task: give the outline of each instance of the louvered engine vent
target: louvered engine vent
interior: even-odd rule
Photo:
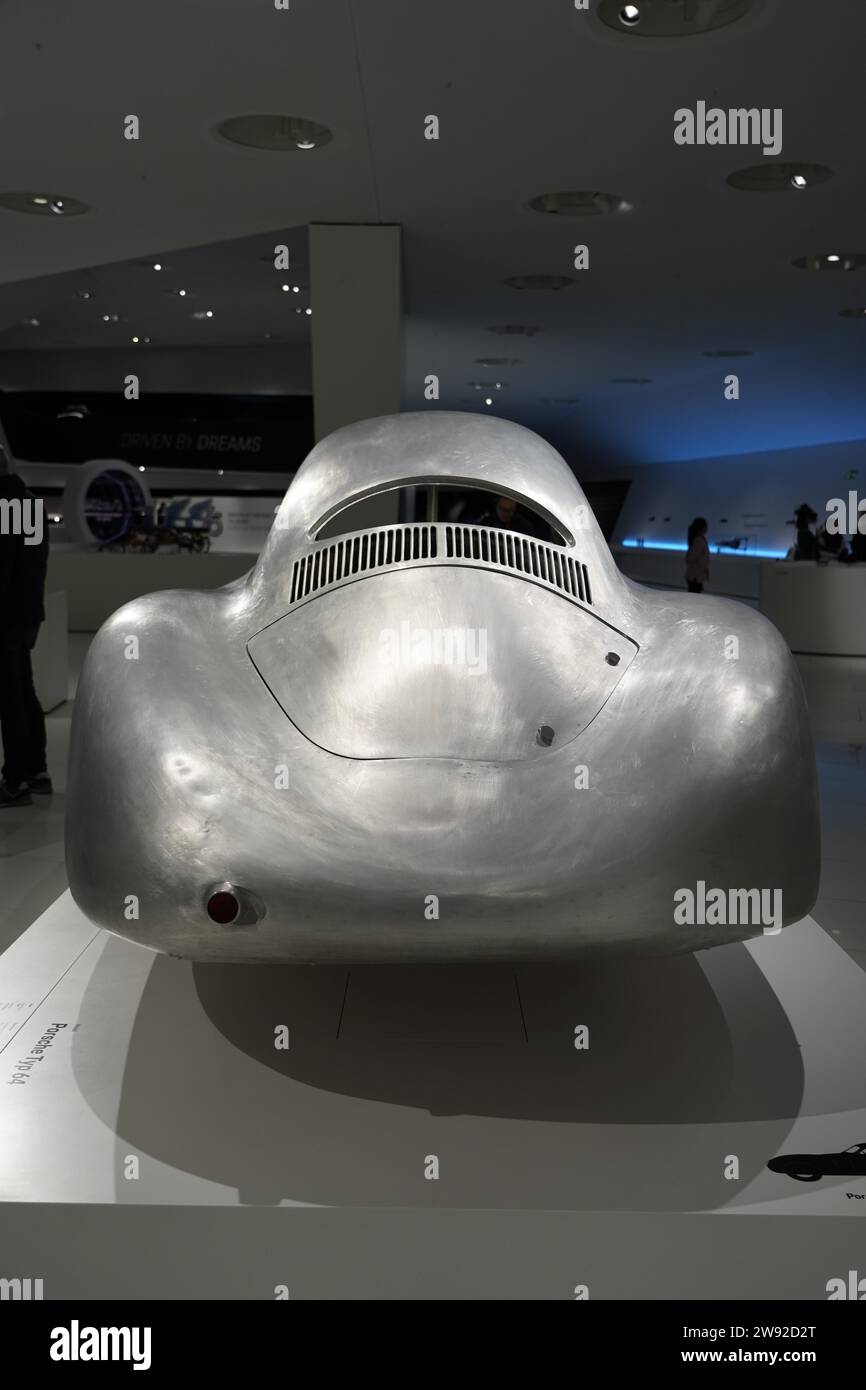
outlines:
[[[391,526],[362,531],[319,544],[293,564],[289,603],[294,604],[363,575],[400,567],[457,563],[521,574],[581,604],[592,605],[588,568],[560,546],[532,539],[512,531],[489,527],[446,523],[429,523]]]

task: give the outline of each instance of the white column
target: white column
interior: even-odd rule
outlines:
[[[311,224],[309,236],[314,411],[316,440],[321,439],[339,427],[371,417],[400,411],[401,340],[401,228],[397,226]]]

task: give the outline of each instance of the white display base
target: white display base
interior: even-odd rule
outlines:
[[[65,892],[0,958],[0,1199],[7,1202],[461,1208],[806,1215],[866,1215],[866,1178],[801,1183],[766,1171],[765,1161],[779,1152],[825,1152],[866,1140],[866,977],[810,918],[777,936],[675,959],[548,967],[259,967],[196,965],[161,957],[93,928]],[[289,1028],[289,1051],[274,1050],[275,1028]],[[574,1030],[588,1025],[590,1049],[575,1050]],[[739,1181],[724,1178],[729,1154],[739,1158]],[[432,1155],[439,1160],[439,1180],[427,1180]]]

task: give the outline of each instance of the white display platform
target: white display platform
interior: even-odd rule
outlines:
[[[197,965],[161,957],[91,927],[65,892],[0,958],[0,1201],[43,1203],[326,1206],[834,1216],[866,1215],[866,1178],[828,1178],[807,1185],[766,1171],[766,1160],[778,1153],[827,1152],[866,1140],[866,977],[810,918],[774,937],[680,958],[562,966],[301,968]],[[275,1028],[289,1027],[289,1051],[274,1050]],[[589,1050],[574,1049],[574,1029],[589,1026]],[[723,1176],[729,1154],[739,1157],[739,1181]],[[439,1180],[427,1180],[431,1156],[438,1158]]]

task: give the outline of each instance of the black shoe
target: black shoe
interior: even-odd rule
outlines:
[[[53,793],[53,785],[50,777],[46,772],[36,777],[29,779],[27,785],[31,793],[42,795],[48,795]]]
[[[16,788],[10,787],[4,780],[0,780],[0,808],[20,806],[32,804],[32,798],[29,788],[23,783]]]

